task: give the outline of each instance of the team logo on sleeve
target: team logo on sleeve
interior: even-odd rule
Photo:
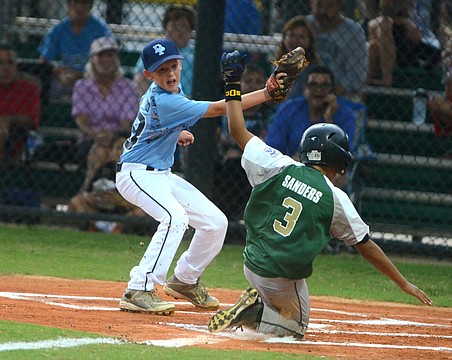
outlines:
[[[156,54],[159,54],[157,55],[161,56],[163,55],[165,50],[166,50],[166,48],[160,44],[157,44],[153,46],[153,48]]]
[[[280,153],[279,151],[271,147],[268,147],[268,146],[264,148],[264,152],[268,153],[270,157],[274,158],[278,156]]]

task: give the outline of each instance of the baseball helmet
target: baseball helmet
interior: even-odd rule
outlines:
[[[352,160],[352,155],[349,150],[349,141],[348,136],[338,125],[323,123],[311,125],[304,133],[300,143],[299,152],[300,161],[304,164],[313,164],[323,166],[332,167],[338,174],[344,175]]]

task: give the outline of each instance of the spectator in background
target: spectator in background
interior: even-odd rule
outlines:
[[[317,65],[322,63],[320,55],[318,51],[315,35],[305,16],[301,15],[297,15],[286,22],[282,29],[282,39],[278,48],[277,54],[275,58],[278,59],[287,53],[299,46],[303,47],[306,53],[306,57],[309,62],[309,66]],[[301,85],[305,82],[304,75],[307,69],[304,69],[294,84],[288,98],[290,98],[302,95],[303,90]]]
[[[104,213],[123,214],[129,216],[143,216],[147,215],[139,208],[131,204],[124,199],[115,188],[116,165],[122,152],[122,146],[128,136],[127,132],[123,133],[116,133],[111,140],[108,153],[105,158],[99,159],[98,168],[89,185],[84,191],[80,192],[71,199],[68,205],[68,210],[75,212],[88,214],[99,213]],[[88,222],[88,230],[94,231],[107,228],[105,225],[111,225],[109,228],[112,233],[120,233],[124,230],[125,223]]]
[[[320,55],[323,62],[334,74],[336,78],[336,82],[335,91],[337,95],[344,96],[354,101],[361,101],[361,90],[366,81],[368,69],[368,55],[366,45],[366,37],[363,28],[355,21],[340,14],[342,4],[341,0],[311,0],[311,4],[312,14],[307,16],[307,19],[314,31],[316,37]]]
[[[445,91],[444,95],[436,95],[432,96],[429,100],[429,108],[430,108],[434,126],[435,133],[439,137],[452,136],[452,71],[446,72],[444,83],[445,83]],[[452,151],[447,155],[452,157]]]
[[[136,115],[136,108],[139,102],[139,98],[134,83],[123,75],[119,60],[119,49],[115,40],[110,37],[102,37],[94,40],[90,48],[90,58],[86,68],[85,78],[77,82],[74,87],[72,114],[81,132],[81,136],[78,142],[77,157],[79,162],[83,164],[87,156],[87,167],[86,176],[81,190],[87,190],[100,164],[102,164],[108,156],[114,134],[121,131],[128,131]]]
[[[228,129],[227,118],[223,117],[220,130],[220,139],[219,143],[221,160],[216,175],[215,185],[216,193],[216,203],[229,219],[241,220],[243,215],[243,211],[250,193],[251,189],[240,163],[241,159],[242,151],[237,145],[229,133]],[[267,130],[267,126],[274,110],[268,103],[262,103],[243,111],[245,119],[245,124],[248,130],[258,137],[263,138]],[[265,84],[267,77],[262,67],[254,63],[248,63],[244,72],[241,78],[241,89],[244,94],[263,88]]]
[[[18,70],[16,53],[12,45],[6,42],[1,42],[0,45],[0,165],[2,165],[7,161],[19,161],[21,153],[26,142],[27,132],[38,127],[41,106],[39,85],[33,82],[22,78]]]
[[[261,17],[262,15],[257,3],[255,0],[226,0],[224,31],[226,33],[260,35],[262,31],[262,22]]]
[[[273,17],[273,22],[271,26],[272,32],[280,32],[286,22],[291,18],[297,15],[308,15],[310,12],[310,0],[278,0],[274,2]]]
[[[232,34],[261,35],[263,30],[262,19],[262,2],[254,0],[226,0],[224,26],[224,33]],[[252,61],[261,62],[263,59],[263,55],[261,52],[250,49],[250,50],[241,51]],[[237,48],[233,41],[228,43],[224,44],[224,51],[229,52],[233,51]],[[268,63],[266,58],[263,62]]]
[[[444,0],[441,4],[440,8],[439,35],[440,41],[442,45],[445,50],[450,52],[452,58],[452,0]],[[452,59],[451,61],[451,68],[452,66]]]
[[[292,157],[298,161],[297,155],[302,136],[308,127],[316,123],[333,123],[339,126],[347,133],[350,143],[350,150],[353,154],[355,147],[356,114],[346,103],[348,100],[334,94],[335,84],[335,79],[333,74],[330,69],[322,65],[315,65],[306,70],[306,81],[303,87],[303,95],[298,97],[287,100],[280,105],[275,113],[274,118],[268,129],[265,140],[268,145],[279,150],[284,154]],[[337,177],[335,185],[341,188],[345,186],[346,177]]]
[[[68,16],[51,28],[44,38],[39,47],[39,51],[43,62],[55,62],[59,60],[58,65],[55,65],[50,93],[51,98],[71,97],[73,87],[76,81],[82,78],[85,66],[88,60],[90,45],[94,39],[104,36],[110,36],[111,32],[104,20],[98,19],[91,15],[91,11],[93,4],[93,0],[67,0],[67,4]]]
[[[378,16],[368,21],[369,61],[368,83],[372,85],[391,86],[393,83],[393,74],[396,66],[401,69],[412,68],[422,68],[430,70],[440,63],[441,55],[441,47],[439,42],[435,43],[429,42],[423,37],[421,31],[411,17],[415,9],[413,0],[379,0]]]
[[[194,42],[190,40],[196,24],[196,15],[195,11],[192,7],[183,5],[171,5],[166,11],[162,23],[165,33],[165,37],[173,41],[176,45],[180,53],[183,57],[183,68],[181,76],[181,83],[184,94],[191,99],[191,95],[194,61],[194,50],[195,52]],[[135,72],[134,80],[140,95],[143,95],[150,85],[150,80],[143,74],[144,68],[141,57],[139,57],[135,66],[134,72]]]

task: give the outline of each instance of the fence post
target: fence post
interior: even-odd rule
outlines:
[[[199,0],[198,5],[195,54],[194,65],[192,98],[198,100],[219,100],[222,95],[220,82],[219,63],[223,47],[225,0]],[[208,197],[212,198],[216,155],[217,150],[216,129],[219,123],[219,119],[202,119],[192,129],[195,136],[195,143],[188,147],[185,172],[187,179]]]

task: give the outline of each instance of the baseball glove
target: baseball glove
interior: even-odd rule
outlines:
[[[306,58],[304,49],[302,47],[298,47],[283,56],[278,60],[272,62],[276,67],[272,74],[267,81],[266,87],[273,100],[278,103],[284,100],[289,93],[293,85],[303,68],[307,67],[309,63]],[[281,87],[276,80],[276,76],[279,72],[288,74],[283,78],[284,82],[284,87]]]

